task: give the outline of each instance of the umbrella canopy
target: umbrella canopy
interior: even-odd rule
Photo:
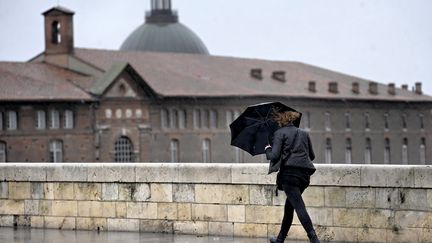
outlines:
[[[235,120],[230,124],[231,136],[231,145],[238,147],[251,154],[252,155],[256,155],[265,153],[264,147],[273,141],[273,133],[279,128],[277,124],[273,119],[274,112],[297,111],[280,102],[269,102],[267,103],[262,103],[250,106]],[[300,111],[300,117],[292,123],[297,127],[299,127],[301,115]]]

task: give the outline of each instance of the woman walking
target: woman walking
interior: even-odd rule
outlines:
[[[301,116],[298,112],[288,111],[274,114],[274,119],[278,124],[280,128],[274,133],[273,146],[267,145],[265,148],[267,159],[275,161],[281,159],[280,171],[278,175],[278,179],[287,197],[284,208],[284,216],[282,222],[280,231],[277,237],[270,238],[270,242],[275,243],[283,243],[292,224],[294,210],[295,210],[301,223],[305,230],[310,241],[314,243],[319,243],[319,241],[301,195],[305,189],[309,186],[310,181],[310,177],[316,170],[312,162],[315,157],[309,135],[308,133],[294,126],[293,122]]]

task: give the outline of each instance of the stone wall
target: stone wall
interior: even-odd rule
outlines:
[[[274,185],[275,175],[266,175],[267,164],[235,164],[159,163],[113,164],[96,163],[84,164],[75,163],[63,164],[10,164],[0,164],[0,226],[8,226],[91,230],[160,232],[189,234],[264,237],[277,234],[283,214],[284,195],[274,196]],[[317,165],[317,172],[312,178],[311,186],[303,194],[307,207],[321,239],[331,241],[374,242],[432,242],[432,166],[330,165]],[[307,239],[297,217],[289,234],[290,239]]]

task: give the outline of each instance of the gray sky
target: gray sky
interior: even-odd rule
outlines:
[[[213,55],[257,58],[275,60],[299,61],[352,75],[385,83],[394,82],[398,85],[407,84],[411,87],[417,81],[421,81],[425,92],[432,96],[432,1],[427,0],[262,0],[173,0],[173,8],[179,11],[180,21],[199,35]],[[0,61],[26,61],[44,50],[43,19],[41,13],[59,3],[63,6],[75,11],[74,26],[75,46],[90,48],[117,49],[130,33],[144,21],[144,11],[150,8],[150,0],[0,0]]]

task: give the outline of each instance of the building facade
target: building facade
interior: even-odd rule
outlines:
[[[199,41],[193,44],[206,51],[190,53],[191,46],[183,47],[176,41],[176,51],[149,51],[139,44],[134,50],[129,50],[137,37],[129,37],[120,50],[106,50],[77,48],[73,44],[73,11],[60,7],[55,7],[45,12],[45,50],[28,62],[0,62],[0,161],[51,162],[131,162],[152,161],[175,162],[265,162],[264,155],[253,157],[239,149],[231,146],[229,124],[249,105],[263,102],[280,101],[302,112],[301,127],[310,132],[318,163],[432,164],[432,97],[422,93],[420,82],[411,91],[406,87],[398,88],[393,84],[386,85],[301,63],[214,56],[208,54],[206,47]],[[153,8],[147,19],[146,28],[156,21],[178,21],[173,17],[160,17],[166,14],[172,16],[170,5],[160,5],[153,0]]]

